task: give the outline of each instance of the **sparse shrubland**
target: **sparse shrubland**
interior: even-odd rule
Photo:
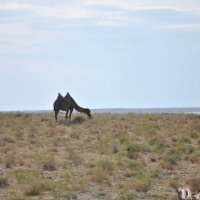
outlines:
[[[176,188],[182,186],[189,186],[193,192],[200,190],[200,173],[199,169],[200,163],[200,115],[184,114],[94,114],[92,119],[88,119],[84,116],[80,114],[74,114],[71,122],[64,123],[64,113],[59,114],[58,123],[54,121],[53,113],[0,113],[0,199],[6,200],[29,199],[55,199],[106,200],[137,200],[141,199],[150,200],[177,199]]]

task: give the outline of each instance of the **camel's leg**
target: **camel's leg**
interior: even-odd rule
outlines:
[[[65,118],[65,122],[66,122],[68,115],[69,110],[67,110],[66,113]]]
[[[59,112],[59,110],[56,110],[55,113],[55,119],[57,123],[57,116]]]
[[[69,116],[70,122],[71,120],[71,116],[73,111],[73,107],[72,109],[71,107]]]

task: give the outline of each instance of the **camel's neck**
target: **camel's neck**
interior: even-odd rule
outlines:
[[[77,104],[74,104],[74,107],[77,111],[82,113],[84,110],[85,109],[81,107]]]
[[[84,110],[84,108],[80,107],[71,96],[72,99],[73,105],[73,106],[77,111],[82,113]]]

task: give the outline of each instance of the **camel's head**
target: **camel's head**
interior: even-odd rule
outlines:
[[[92,117],[90,109],[86,108],[85,110],[84,108],[84,113],[90,117]]]

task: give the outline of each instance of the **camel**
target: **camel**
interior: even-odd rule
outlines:
[[[76,102],[71,96],[68,92],[64,98],[59,92],[58,95],[58,96],[53,105],[54,106],[55,118],[57,123],[57,116],[60,110],[65,111],[66,111],[65,120],[65,122],[68,116],[68,112],[69,114],[69,118],[71,121],[71,115],[73,111],[73,109],[77,110],[77,111],[85,114],[89,117],[91,117],[91,114],[90,109],[86,108],[83,108],[79,106]]]

